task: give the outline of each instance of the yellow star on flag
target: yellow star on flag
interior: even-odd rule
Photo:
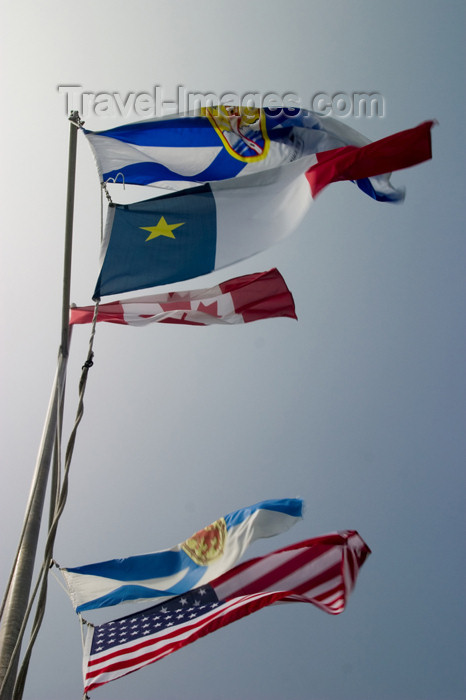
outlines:
[[[174,239],[175,237],[172,231],[178,227],[184,225],[184,222],[169,225],[166,221],[165,217],[162,215],[159,221],[156,226],[148,227],[138,227],[144,230],[149,231],[150,235],[146,238],[146,242],[154,238],[161,236],[169,237]]]

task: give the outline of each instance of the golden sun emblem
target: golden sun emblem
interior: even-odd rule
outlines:
[[[190,537],[182,545],[183,551],[198,565],[205,566],[222,555],[227,535],[226,523],[224,518],[221,518]]]

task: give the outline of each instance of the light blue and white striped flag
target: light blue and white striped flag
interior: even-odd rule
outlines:
[[[67,585],[70,597],[77,612],[114,605],[132,600],[156,599],[157,603],[184,593],[197,586],[207,583],[230,569],[238,560],[253,541],[279,534],[287,530],[303,516],[303,502],[299,499],[279,499],[263,501],[224,516],[171,549],[148,554],[112,560],[76,567],[61,569]]]

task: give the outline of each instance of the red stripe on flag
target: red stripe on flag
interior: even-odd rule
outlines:
[[[347,584],[357,573],[358,569],[370,552],[369,548],[354,530],[304,541],[250,561],[217,578],[210,584],[216,591],[222,585],[230,588],[231,597],[218,603],[206,602],[209,609],[195,619],[170,620],[168,626],[143,638],[139,627],[134,642],[123,641],[115,646],[112,651],[98,651],[98,641],[95,652],[86,659],[86,692],[150,664],[210,633],[260,609],[278,602],[308,602],[334,616],[344,611],[347,595],[351,589]],[[234,595],[235,588],[244,590],[272,584],[276,581],[284,587],[280,590],[270,591],[261,590],[249,595]],[[160,605],[148,610],[136,613],[133,620],[138,628],[138,618],[151,614],[157,609],[155,621],[163,614],[172,615],[172,611],[163,611]],[[349,564],[344,554],[349,550],[354,556]],[[86,647],[91,649],[91,635],[86,643]],[[268,577],[267,566],[271,571]]]
[[[85,692],[88,692],[110,681],[128,674],[154,662],[175,651],[213,632],[263,608],[274,604],[286,598],[287,592],[272,592],[242,597],[225,604],[199,623],[190,625],[189,634],[181,639],[174,641],[152,650],[142,653],[137,653],[139,644],[123,650],[116,656],[123,654],[131,654],[130,658],[124,659],[107,664],[102,668],[86,673],[86,681]],[[143,649],[160,640],[148,640],[143,645]],[[103,674],[109,674],[115,676],[112,678],[98,679]],[[103,659],[97,659],[96,663],[102,663]],[[175,631],[172,636],[176,636],[179,631]],[[88,667],[93,663],[89,662]]]
[[[274,566],[272,557],[265,562],[258,560],[259,567],[252,565],[241,571],[237,577],[239,587],[235,587],[235,579],[229,581],[229,586],[231,593],[225,594],[219,584],[218,579],[211,583],[215,591],[219,590],[221,598],[233,596],[254,594],[259,591],[266,591],[277,583],[279,589],[284,589],[280,582],[284,579],[313,562],[327,552],[328,550],[321,547],[316,547],[311,550],[306,548],[296,553],[292,558],[281,560],[280,555],[276,556],[276,566]],[[247,569],[253,569],[250,574]],[[286,586],[289,591],[291,586]],[[325,570],[329,567],[324,565]],[[315,569],[319,566],[317,562]],[[252,577],[251,581],[246,580]],[[314,577],[317,571],[314,571]],[[293,584],[293,591],[295,587]]]
[[[274,317],[288,317],[297,319],[293,297],[278,269],[274,268],[269,271],[242,276],[219,284],[222,293],[231,293],[236,313],[242,315],[245,323],[257,320]]]
[[[124,313],[122,305],[118,302],[113,302],[105,305],[104,308],[99,308],[97,319],[98,322],[109,322],[127,325],[124,319]],[[88,306],[86,307],[71,307],[69,325],[91,323],[93,319],[95,306]]]
[[[268,555],[251,559],[237,566],[221,575],[211,582],[211,586],[218,587],[236,577],[241,573],[252,567],[259,562],[268,562],[272,556],[278,555],[283,552],[291,552],[297,549],[301,550],[305,548],[311,548],[314,552],[318,547],[323,546],[328,548],[336,546],[345,546],[349,538],[356,534],[356,531],[348,531],[344,534],[334,533],[302,541],[275,551]],[[313,558],[311,553],[310,558]]]
[[[201,620],[176,629],[169,633],[123,648],[116,652],[88,662],[88,666],[105,664],[104,666],[86,673],[86,682],[85,693],[109,681],[123,676],[156,661],[198,639],[262,608],[273,603],[277,598],[283,598],[285,594],[270,593],[244,597],[224,604]],[[101,679],[102,674],[113,674],[114,678]],[[118,660],[119,656],[130,655],[129,658]],[[153,650],[146,649],[152,645],[158,645]],[[181,639],[173,639],[182,635]]]
[[[293,587],[293,591],[300,595],[304,595],[311,591],[328,583],[337,577],[341,577],[341,561],[332,565],[318,574],[311,574],[309,578],[300,584]],[[326,595],[324,592],[322,595]]]
[[[324,188],[331,183],[343,180],[356,180],[390,173],[394,171],[413,166],[427,160],[432,157],[431,144],[431,129],[436,122],[427,121],[414,128],[397,133],[362,147],[348,146],[316,154],[319,161],[307,171],[306,176],[310,184],[312,193],[314,197]]]

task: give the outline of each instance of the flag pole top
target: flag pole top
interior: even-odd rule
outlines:
[[[78,128],[81,128],[84,124],[85,122],[80,118],[79,113],[77,110],[71,112],[68,120]]]

